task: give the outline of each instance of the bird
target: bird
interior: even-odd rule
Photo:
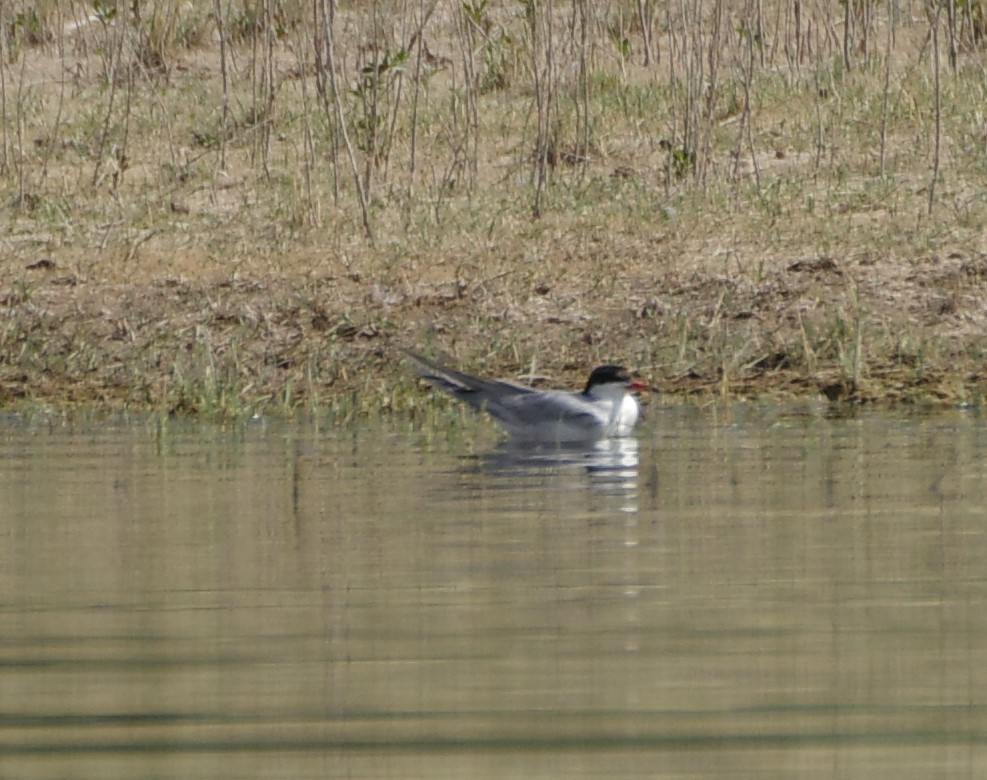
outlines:
[[[479,377],[449,367],[410,350],[405,350],[420,378],[475,409],[487,412],[516,440],[537,444],[592,444],[606,439],[630,436],[639,416],[638,402],[628,391],[649,389],[647,385],[636,379],[623,366],[608,364],[593,369],[582,391],[540,390],[505,380]]]

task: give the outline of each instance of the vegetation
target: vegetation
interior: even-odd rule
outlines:
[[[987,4],[982,0],[764,0],[683,2],[559,0],[156,0],[141,2],[35,0],[0,4],[0,403],[87,404],[221,414],[316,406],[354,413],[413,410],[422,402],[395,346],[407,345],[451,352],[468,369],[576,382],[591,364],[616,360],[633,366],[666,393],[715,398],[824,394],[832,400],[979,403],[985,384],[984,352],[987,329]]]

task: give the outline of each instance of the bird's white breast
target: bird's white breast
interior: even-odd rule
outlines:
[[[639,407],[637,401],[634,396],[630,394],[626,394],[623,398],[618,418],[617,432],[616,436],[629,436],[631,433],[639,417]]]

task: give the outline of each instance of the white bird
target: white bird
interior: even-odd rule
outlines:
[[[435,387],[479,410],[488,411],[514,438],[532,443],[589,444],[613,437],[629,437],[639,416],[638,402],[628,391],[647,389],[647,385],[633,378],[625,368],[613,364],[594,368],[583,391],[540,390],[504,380],[482,378],[449,368],[414,352],[406,351],[415,364],[417,374]]]

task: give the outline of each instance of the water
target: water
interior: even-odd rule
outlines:
[[[972,412],[913,418],[876,414],[831,420],[819,413],[738,408],[719,413],[657,409],[633,441],[598,452],[535,455],[508,450],[482,425],[444,439],[401,427],[342,430],[260,421],[228,427],[141,419],[74,423],[0,417],[0,778],[466,777],[869,778],[984,777],[987,764],[987,423]]]

